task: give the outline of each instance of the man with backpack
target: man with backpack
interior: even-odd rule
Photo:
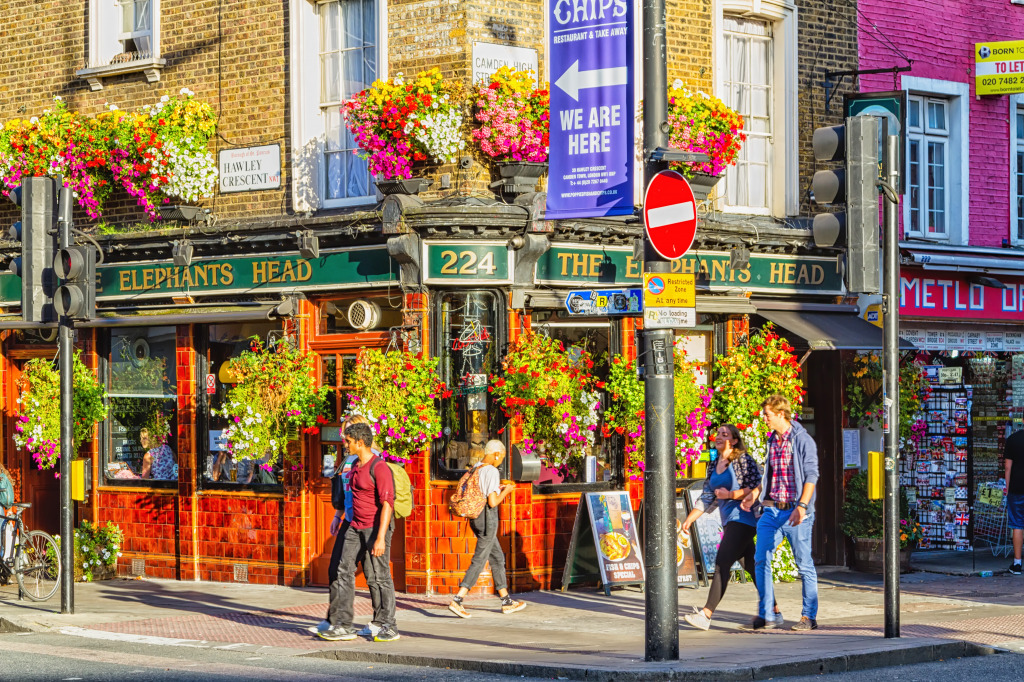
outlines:
[[[317,633],[321,638],[332,641],[348,641],[358,637],[358,631],[353,626],[356,563],[360,563],[369,589],[374,612],[372,622],[381,625],[373,638],[377,643],[399,640],[395,619],[395,591],[390,569],[390,546],[394,526],[395,482],[391,467],[372,451],[373,433],[368,424],[356,423],[346,426],[344,438],[349,452],[358,458],[350,477],[352,515],[345,533],[337,577],[330,589],[329,628]]]
[[[501,599],[502,613],[518,612],[526,607],[526,603],[513,599],[508,593],[505,569],[505,557],[498,539],[499,516],[497,507],[515,488],[514,484],[501,485],[498,468],[506,455],[504,444],[497,440],[489,440],[485,445],[483,459],[462,477],[450,503],[450,507],[454,514],[468,518],[470,527],[477,539],[476,548],[470,565],[461,581],[459,591],[448,606],[449,610],[462,618],[471,617],[463,605],[463,599],[476,583],[485,565],[489,562],[495,586]]]

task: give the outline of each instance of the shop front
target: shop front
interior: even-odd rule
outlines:
[[[923,367],[931,392],[917,418],[924,437],[903,452],[901,482],[916,509],[925,537],[919,544],[920,549],[967,550],[1005,543],[1005,512],[1002,507],[1003,451],[1006,436],[1024,425],[1024,274],[969,272],[904,267],[901,272],[901,336],[921,349],[916,358]],[[1013,267],[1013,260],[1000,260],[1003,268]]]

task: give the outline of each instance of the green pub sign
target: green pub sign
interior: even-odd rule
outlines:
[[[436,241],[423,243],[424,282],[428,284],[446,283],[451,284],[508,284],[512,282],[513,261],[513,252],[509,249],[506,241],[480,241],[468,242]]]

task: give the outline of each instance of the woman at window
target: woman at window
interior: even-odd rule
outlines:
[[[146,452],[143,458],[140,474],[140,478],[158,480],[177,480],[177,469],[175,453],[166,442],[169,434],[169,426],[165,418],[158,416],[154,423],[141,428],[139,434],[139,440]]]

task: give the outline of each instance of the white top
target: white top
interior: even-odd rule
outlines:
[[[500,492],[500,474],[496,467],[480,463],[476,467],[482,467],[479,473],[479,482],[482,493],[486,497],[493,492]]]

